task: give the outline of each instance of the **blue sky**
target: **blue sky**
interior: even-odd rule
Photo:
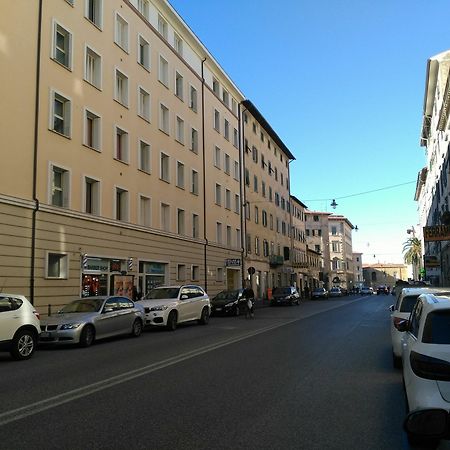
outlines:
[[[427,59],[450,48],[449,30],[450,2],[446,0],[287,0],[272,1],[228,0],[224,2],[200,0],[169,0],[174,7],[248,99],[255,104],[297,159],[291,165],[291,192],[307,204],[310,209],[344,214],[360,230],[353,234],[353,249],[364,253],[363,263],[402,262],[402,244],[409,237],[405,230],[418,224],[417,205],[414,201],[415,183],[418,171],[426,164],[424,149],[419,146]],[[339,198],[409,182],[413,182],[399,187],[346,198]],[[333,211],[329,204],[334,197],[339,206]]]

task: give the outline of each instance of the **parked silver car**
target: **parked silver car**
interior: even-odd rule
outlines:
[[[40,342],[53,343],[77,343],[83,347],[88,347],[97,339],[125,334],[129,334],[138,337],[142,332],[145,319],[145,313],[142,305],[136,304],[127,297],[117,296],[104,296],[102,297],[89,297],[77,299],[65,306],[56,314],[41,320],[41,329]]]

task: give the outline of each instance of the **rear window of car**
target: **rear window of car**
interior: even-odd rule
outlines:
[[[400,309],[399,312],[403,312],[408,313],[412,312],[413,309],[418,297],[418,295],[413,295],[409,296],[405,296],[402,301],[400,305]]]
[[[443,311],[435,311],[428,314],[425,324],[422,339],[422,343],[439,344],[450,344],[450,310],[445,310]]]
[[[272,293],[274,295],[287,295],[291,293],[291,292],[290,288],[275,288]]]

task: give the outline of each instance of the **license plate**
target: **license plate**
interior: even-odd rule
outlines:
[[[220,311],[223,309],[221,307],[217,307],[216,310],[216,311]]]
[[[50,337],[50,333],[48,332],[41,332],[40,337],[42,338],[46,338]]]

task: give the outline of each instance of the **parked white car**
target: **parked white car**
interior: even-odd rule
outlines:
[[[409,320],[403,320],[398,323],[397,329],[403,333],[402,346],[403,379],[409,412],[417,415],[417,411],[432,409],[446,410],[447,414],[450,410],[450,296],[442,297],[431,294],[422,294],[418,298]],[[413,445],[422,437],[409,433],[408,437]]]
[[[196,320],[201,324],[208,324],[210,313],[210,299],[204,290],[200,286],[194,285],[179,285],[177,286],[157,287],[148,292],[144,298],[138,301],[145,307],[146,325],[153,326],[166,327],[170,330],[175,330],[178,324],[185,322]]]
[[[365,286],[361,288],[360,293],[362,295],[373,295],[374,293],[373,288],[371,287],[367,287]]]
[[[0,350],[5,351],[9,351],[14,359],[21,360],[30,358],[33,354],[36,348],[40,331],[40,323],[39,314],[30,302],[23,295],[0,293]]]
[[[401,342],[403,334],[397,330],[396,325],[401,321],[409,318],[419,295],[426,293],[434,293],[437,295],[450,295],[450,288],[413,287],[407,287],[402,289],[395,304],[390,307],[391,313],[391,330],[392,352],[393,366],[397,368],[401,368],[401,357],[402,353]]]

